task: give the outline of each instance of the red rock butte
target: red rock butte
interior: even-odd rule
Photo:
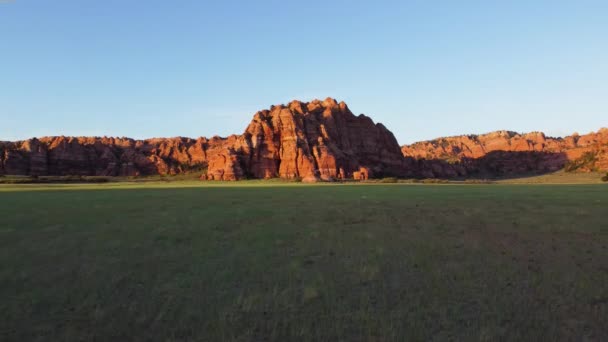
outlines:
[[[585,135],[574,135],[564,138],[548,138],[542,133],[517,134],[506,130],[482,135],[470,135],[436,139],[400,147],[392,133],[385,127],[362,114],[355,116],[345,103],[329,98],[309,102],[293,101],[286,105],[279,105],[257,112],[243,134],[222,138],[218,137],[193,139],[180,137],[137,140],[126,138],[96,137],[46,137],[14,142],[0,142],[0,174],[17,175],[72,175],[105,176],[170,175],[186,173],[197,173],[205,180],[238,180],[248,178],[264,179],[277,177],[307,181],[396,177],[453,177],[498,176],[550,172],[565,168],[571,171],[608,171],[608,129]]]

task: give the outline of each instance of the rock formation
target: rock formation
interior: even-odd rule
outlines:
[[[273,177],[319,179],[326,180],[352,178],[363,169],[373,176],[404,176],[405,164],[395,137],[382,124],[376,124],[368,117],[362,114],[358,116],[353,115],[344,102],[338,103],[331,98],[322,102],[317,100],[307,103],[295,101],[286,106],[281,105],[256,113],[253,120],[245,131],[243,144],[234,148],[241,151],[244,167],[252,178],[269,178]]]
[[[324,101],[315,100],[308,103],[294,101],[287,105],[279,105],[257,113],[243,134],[222,138],[218,137],[193,139],[181,138],[135,140],[126,138],[72,137],[48,137],[24,141],[0,143],[0,173],[24,175],[81,175],[126,176],[200,172],[205,180],[236,180],[246,178],[300,178],[307,181],[390,176],[402,176],[406,175],[405,162],[398,144],[392,133],[380,124],[375,124],[370,118],[363,115],[354,116],[345,103],[328,98]]]
[[[384,177],[436,177],[447,178],[507,176],[555,171],[564,168],[569,171],[608,171],[608,129],[581,136],[576,134],[565,138],[550,138],[541,133],[518,134],[507,130],[481,135],[470,135],[436,139],[400,147],[392,133],[381,124],[376,124],[364,114],[354,116],[345,103],[329,98],[323,101],[316,100],[307,103],[296,101],[257,112],[243,134],[223,138],[219,137],[191,139],[178,137],[137,140],[125,138],[91,137],[46,137],[14,142],[0,142],[0,174],[23,175],[135,176],[140,175],[171,175],[196,172],[204,180],[237,180],[247,178],[276,178],[298,179],[309,182],[320,180],[347,179],[361,180]]]
[[[556,171],[565,167],[567,171],[579,171],[583,172],[608,170],[608,129],[604,128],[597,132],[581,136],[576,134],[563,138],[550,138],[539,132],[523,134],[507,131],[499,131],[482,135],[471,135],[442,138],[402,146],[402,153],[406,157],[409,169],[415,169],[422,177],[461,177],[482,176],[486,177],[505,176],[532,173],[540,173]]]
[[[5,174],[24,175],[87,175],[110,176],[130,176],[152,174],[178,174],[197,168],[201,163],[201,151],[200,146],[204,141],[183,138],[136,140],[125,138],[73,137],[44,137],[39,139],[35,138],[24,141],[0,143],[0,164]]]

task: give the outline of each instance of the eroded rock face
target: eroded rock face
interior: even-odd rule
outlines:
[[[206,171],[201,178],[208,180],[237,180],[245,178],[300,178],[308,181],[344,179],[356,177],[383,176],[405,176],[406,164],[398,144],[392,133],[380,124],[376,124],[368,117],[363,115],[355,116],[344,103],[329,98],[323,101],[316,100],[308,103],[294,101],[287,105],[279,105],[257,113],[243,134],[222,138],[218,137],[193,139],[183,138],[136,140],[126,138],[88,137],[48,137],[18,142],[0,143],[0,172],[7,174],[36,175],[85,175],[124,176],[185,173]]]
[[[47,137],[15,142],[0,142],[0,174],[31,175],[88,175],[109,176],[170,175],[188,173],[200,173],[203,180],[237,180],[247,178],[271,178],[278,177],[313,182],[322,180],[379,178],[391,176],[402,177],[438,177],[447,178],[480,176],[491,177],[550,172],[565,168],[571,171],[608,171],[608,129],[581,136],[577,134],[564,138],[550,138],[541,133],[518,134],[510,131],[500,131],[482,135],[470,135],[436,139],[400,147],[392,133],[381,124],[377,124],[363,114],[354,116],[345,103],[329,98],[323,101],[317,100],[308,103],[296,101],[257,112],[243,134],[221,137],[190,139],[181,137],[140,140],[106,137]]]
[[[206,158],[201,155],[201,141],[183,138],[136,140],[126,138],[74,137],[46,137],[38,139],[34,138],[25,141],[4,143],[0,144],[0,168],[5,174],[22,175],[86,175],[109,176],[128,176],[158,174],[176,174],[185,172],[206,162]]]
[[[604,128],[597,132],[581,136],[577,134],[563,138],[550,138],[539,132],[523,134],[507,131],[499,131],[482,135],[472,135],[443,138],[402,146],[402,152],[407,161],[410,169],[416,169],[419,174],[425,177],[466,177],[474,175],[489,176],[504,176],[531,173],[540,173],[556,171],[565,167],[571,171],[595,171],[608,170],[608,129]]]
[[[268,178],[272,177],[317,179],[326,180],[351,178],[362,168],[370,169],[376,175],[401,176],[405,174],[405,164],[393,134],[380,124],[376,124],[365,115],[354,116],[344,102],[338,103],[331,98],[321,102],[317,100],[307,103],[294,101],[287,105],[274,106],[269,110],[258,112],[244,134],[245,139],[244,164],[253,178]]]

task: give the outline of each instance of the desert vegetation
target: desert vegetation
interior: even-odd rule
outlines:
[[[61,184],[72,183],[104,183],[118,181],[120,178],[101,176],[81,176],[77,175],[73,176],[39,176],[35,175],[31,176],[8,176],[2,175],[0,179],[0,184],[34,184],[57,183]],[[126,180],[126,177],[119,180]]]

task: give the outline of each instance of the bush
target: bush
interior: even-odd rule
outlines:
[[[112,179],[111,177],[99,176],[84,176],[82,180],[86,182],[95,183],[106,183],[111,181]]]
[[[7,177],[1,180],[0,179],[0,184],[27,184],[42,183],[46,183],[46,181],[42,179],[33,178],[28,176],[29,177]]]
[[[607,182],[608,182],[608,172],[603,178],[602,176],[602,181]]]
[[[467,179],[462,183],[467,184],[492,184],[493,182],[489,180],[485,179]]]
[[[445,179],[429,178],[427,178],[420,181],[424,184],[442,184],[449,183],[449,181]]]
[[[398,179],[395,177],[385,177],[380,180],[379,183],[398,183]]]

